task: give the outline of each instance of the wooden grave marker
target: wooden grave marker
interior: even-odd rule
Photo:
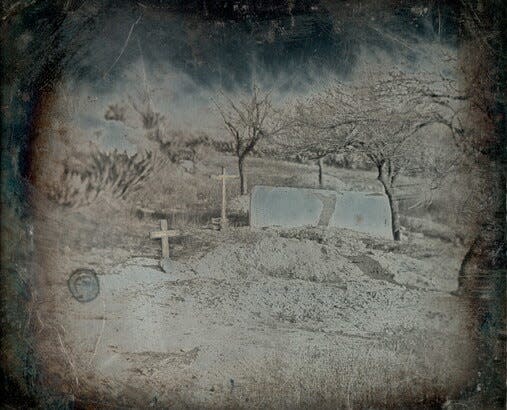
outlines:
[[[238,175],[227,175],[225,167],[222,166],[222,173],[219,175],[213,175],[212,178],[218,180],[222,180],[222,202],[221,209],[220,228],[223,229],[228,225],[228,222],[226,214],[226,180],[229,179],[238,178]]]
[[[162,251],[162,257],[165,258],[169,257],[169,237],[175,237],[180,235],[180,231],[168,229],[168,224],[166,219],[162,219],[160,222],[161,230],[155,231],[150,232],[150,239],[161,239]]]

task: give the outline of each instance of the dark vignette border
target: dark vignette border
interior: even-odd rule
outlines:
[[[2,84],[1,185],[2,205],[1,302],[0,306],[2,335],[0,373],[0,391],[4,406],[14,408],[40,407],[49,408],[80,408],[92,403],[96,397],[80,398],[68,397],[46,389],[38,367],[32,337],[26,327],[29,317],[28,305],[32,302],[35,279],[30,274],[28,262],[30,257],[29,236],[25,228],[30,221],[30,206],[31,190],[37,179],[33,171],[37,156],[37,125],[42,116],[53,86],[75,54],[79,52],[79,44],[88,40],[102,15],[112,8],[137,8],[137,2],[82,0],[70,2],[62,0],[49,1],[4,1],[1,18],[1,72]],[[500,239],[505,242],[506,224],[505,204],[507,131],[505,126],[507,70],[507,4],[502,0],[467,1],[444,2],[455,11],[458,28],[458,41],[479,34],[489,41],[492,52],[492,66],[497,72],[496,100],[491,108],[496,114],[496,140],[483,150],[487,158],[496,165],[497,175],[491,186],[498,190],[498,211],[490,217]],[[505,407],[505,250],[502,257],[491,266],[498,272],[489,278],[493,292],[487,302],[471,299],[472,308],[477,314],[477,322],[484,337],[481,344],[482,382],[485,387],[480,399],[483,405]],[[147,0],[144,5],[158,12],[193,14],[202,18],[235,21],[243,20],[248,17],[235,12],[232,2],[185,0]],[[252,5],[254,18],[261,20],[287,14],[286,2],[244,0]],[[20,53],[14,44],[26,27],[37,27],[38,38],[33,47]],[[445,398],[435,397],[423,402],[398,403],[401,408],[440,408]],[[295,13],[310,13],[317,0],[295,2]],[[502,338],[504,356],[493,361],[493,344],[497,337]],[[388,7],[396,8],[407,3],[432,3],[431,0],[419,1],[389,1]],[[66,29],[81,33],[77,41],[69,41],[64,34]],[[66,16],[70,10],[78,16],[70,21]],[[464,20],[475,22],[475,31],[465,24]],[[486,24],[477,18],[478,14],[486,17]],[[15,94],[8,94],[7,89],[20,90]],[[324,8],[330,3],[322,0]],[[474,392],[467,392],[466,396],[473,396]],[[475,251],[471,249],[469,255],[473,255]]]

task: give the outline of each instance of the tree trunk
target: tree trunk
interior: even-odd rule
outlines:
[[[240,181],[240,191],[241,195],[245,195],[246,193],[246,183],[244,171],[244,158],[240,158],[238,161],[238,169]]]
[[[388,198],[389,203],[391,212],[392,228],[393,238],[396,242],[401,240],[401,229],[399,211],[399,205],[398,201],[394,196],[393,188],[389,182],[389,178],[385,174],[384,167],[378,167],[379,172],[378,179],[382,184],[385,192]]]
[[[506,249],[505,245],[506,241],[506,196],[505,192],[506,182],[502,163],[492,168],[487,181],[491,195],[491,207],[485,211],[477,204],[478,210],[473,209],[477,214],[475,222],[477,233],[462,262],[459,273],[458,284],[458,293],[464,294],[485,300],[495,298],[495,289],[499,283],[505,292],[505,283]]]
[[[505,408],[505,379],[506,357],[505,347],[506,311],[506,269],[507,264],[506,241],[505,176],[500,174],[504,171],[499,171],[497,175],[491,175],[491,190],[497,198],[496,206],[477,216],[481,223],[476,222],[478,226],[477,235],[467,252],[462,262],[459,273],[458,290],[453,294],[466,296],[470,304],[471,310],[471,317],[480,337],[479,342],[478,357],[481,363],[479,381],[484,387],[484,400],[494,403],[499,403],[501,408]],[[494,184],[499,180],[500,184]]]
[[[322,188],[323,186],[323,158],[319,158],[318,161],[318,178],[319,188]]]
[[[384,187],[385,191],[388,198],[391,210],[392,223],[392,227],[393,237],[395,241],[401,241],[401,234],[400,227],[401,229],[399,214],[399,205],[398,200],[393,197],[392,189]]]

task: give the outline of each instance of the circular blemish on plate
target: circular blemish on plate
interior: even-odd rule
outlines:
[[[67,283],[70,291],[74,298],[80,302],[88,302],[94,300],[98,296],[99,292],[99,281],[96,273],[92,269],[78,269],[73,272],[69,278]]]

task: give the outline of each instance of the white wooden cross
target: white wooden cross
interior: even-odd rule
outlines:
[[[168,220],[164,219],[160,221],[161,230],[155,231],[150,232],[150,239],[161,239],[162,249],[162,257],[165,258],[169,257],[169,242],[168,238],[171,237],[179,236],[180,232],[176,230],[169,230],[167,221]]]
[[[212,178],[223,181],[222,182],[222,196],[221,219],[221,228],[222,228],[226,227],[228,222],[226,214],[226,179],[231,178],[238,178],[238,175],[227,175],[226,172],[225,167],[222,167],[222,172],[220,175],[216,175],[212,176]]]

